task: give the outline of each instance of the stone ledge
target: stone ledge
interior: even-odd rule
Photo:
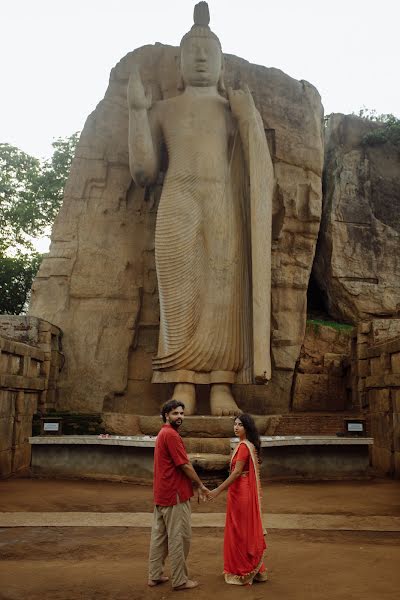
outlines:
[[[39,361],[44,361],[45,357],[44,351],[30,345],[20,342],[16,341],[0,336],[0,350],[1,350],[7,353],[20,355],[21,356],[29,356]]]
[[[28,441],[33,445],[93,445],[116,446],[130,446],[154,448],[155,444],[156,436],[113,436],[105,437],[85,435],[55,436],[31,436]],[[341,446],[356,445],[373,445],[373,438],[369,437],[349,437],[327,436],[260,436],[262,447],[290,446],[337,445]],[[232,449],[238,441],[238,438],[230,438],[230,443]]]
[[[387,353],[391,354],[400,351],[400,338],[398,337],[391,340],[386,341],[376,345],[360,349],[359,358],[363,359],[377,357],[383,353]]]
[[[370,376],[365,379],[365,387],[368,388],[400,387],[400,374],[385,374],[381,375],[374,375]]]
[[[7,374],[2,374],[0,377],[0,388],[23,390],[41,391],[45,389],[45,378],[41,377],[34,378],[21,375]]]

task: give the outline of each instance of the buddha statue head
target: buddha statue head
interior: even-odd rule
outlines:
[[[209,27],[210,16],[208,6],[206,2],[199,2],[194,9],[194,24],[189,32],[185,34],[180,43],[180,59],[181,81],[179,89],[183,90],[186,86],[199,87],[206,87],[217,86],[220,93],[225,91],[223,83],[223,56],[220,42],[217,36],[213,33]]]

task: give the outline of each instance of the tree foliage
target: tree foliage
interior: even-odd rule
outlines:
[[[39,267],[42,257],[39,253],[33,253],[31,254],[19,254],[16,256],[2,256],[0,259],[0,313],[7,314],[18,314],[22,312],[27,302],[29,293],[33,279]]]
[[[37,237],[43,234],[46,227],[52,224],[60,206],[62,199],[63,190],[70,168],[74,152],[78,139],[78,132],[68,138],[56,140],[53,144],[54,152],[51,159],[42,162],[9,144],[0,143],[0,253],[4,253],[10,248],[24,249],[28,251],[34,250],[28,236]]]
[[[31,285],[41,261],[42,256],[35,252],[30,238],[41,237],[53,222],[61,204],[64,186],[68,175],[79,136],[78,132],[68,137],[55,140],[52,145],[54,149],[51,159],[43,161],[29,155],[16,147],[6,143],[0,143],[0,313],[19,314],[25,306]]]
[[[370,132],[363,137],[363,143],[367,145],[375,145],[384,144],[388,142],[396,146],[400,146],[400,120],[392,114],[378,114],[376,110],[365,108],[359,110],[358,116],[368,120],[382,124],[382,127]]]

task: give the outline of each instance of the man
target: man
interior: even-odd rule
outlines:
[[[149,576],[148,585],[152,587],[168,581],[168,577],[162,575],[165,560],[168,553],[170,559],[172,586],[174,590],[191,589],[198,586],[198,582],[189,579],[186,561],[190,549],[191,533],[191,514],[190,499],[193,495],[193,485],[198,488],[200,497],[208,496],[209,491],[202,483],[190,462],[178,430],[184,419],[184,403],[173,399],[162,406],[161,414],[164,424],[157,437],[154,456],[154,510],[149,559]]]

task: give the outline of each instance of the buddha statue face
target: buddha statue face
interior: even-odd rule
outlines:
[[[218,42],[210,37],[197,37],[192,36],[184,40],[181,49],[181,72],[184,84],[188,86],[199,87],[216,86],[221,76],[222,64],[222,54]]]

